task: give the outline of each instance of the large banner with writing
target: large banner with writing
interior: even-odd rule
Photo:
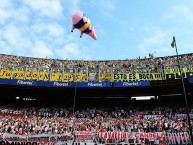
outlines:
[[[147,138],[147,139],[151,138],[164,137],[165,135],[165,133],[163,132],[155,132],[151,133],[137,132],[98,132],[97,136],[99,137],[97,138],[108,139],[130,139],[143,138]]]
[[[175,132],[173,133],[167,132],[166,137],[167,135],[168,144],[171,145],[177,145],[175,144],[182,145],[186,145],[191,143],[191,140],[189,135],[188,132]]]
[[[160,119],[164,117],[164,115],[143,115],[143,118],[147,119],[151,119],[156,120]]]
[[[81,72],[74,74],[76,73],[70,72],[61,72],[63,71],[55,72],[50,71],[46,72],[42,71],[22,70],[13,70],[1,69],[0,72],[0,78],[12,79],[29,80],[47,81],[64,82],[78,82],[97,81],[106,81],[125,82],[129,81],[156,80],[161,80],[176,79],[180,79],[180,74],[178,70],[178,69],[171,68],[169,69],[165,69],[164,68],[163,73],[117,73],[113,72],[109,73],[105,72],[91,73]],[[185,79],[186,78],[193,77],[193,67],[191,68],[182,68],[182,73]]]
[[[164,69],[165,78],[166,80],[171,79],[180,79],[181,78],[180,73],[178,68],[167,68],[169,69]],[[181,67],[181,71],[184,78],[186,78],[193,77],[193,67],[188,68],[186,67],[182,68]]]
[[[160,143],[162,139],[163,140],[169,145],[187,145],[191,143],[191,139],[188,132],[153,132],[149,133],[141,132],[99,132],[95,134],[89,131],[77,131],[72,135],[71,133],[61,134],[40,134],[28,136],[22,135],[17,135],[6,133],[0,133],[0,145],[10,144],[15,145],[13,144],[34,145],[95,145],[102,144],[100,145],[115,144],[125,144],[123,145],[135,144],[137,140],[145,140],[154,141],[158,139],[160,140]],[[110,142],[114,140],[116,142]]]
[[[186,118],[187,116],[187,114],[175,114],[176,117],[181,118]],[[193,118],[193,114],[192,113],[188,115],[191,116],[189,117]]]
[[[77,142],[94,142],[94,134],[90,131],[76,131],[74,135],[75,135],[74,141]]]
[[[51,73],[47,72],[27,71],[19,71],[13,70],[15,71],[9,70],[0,70],[0,78],[12,79],[31,80],[48,81],[70,82],[74,81],[79,82],[86,82],[87,80],[87,75],[84,73],[76,73],[76,80],[74,80],[75,76],[75,74],[73,73],[66,73],[56,72],[58,73],[53,72]]]
[[[97,137],[100,139],[105,139],[103,140],[112,139],[119,140],[123,140],[127,143],[128,143],[130,139],[135,139],[133,140],[140,139],[147,139],[153,141],[157,140],[158,138],[161,142],[161,140],[165,140],[166,141],[168,145],[187,145],[191,143],[191,140],[188,132],[177,132],[173,133],[169,132],[154,132],[150,133],[140,132],[98,132]]]
[[[113,74],[113,79],[112,77],[113,81],[117,82],[115,81],[128,81],[143,80],[162,80],[162,76],[161,73],[133,73],[131,74],[127,73],[129,74],[123,73],[119,73],[117,74]]]
[[[20,144],[37,145],[41,145],[39,144],[46,145],[52,145],[59,144],[57,145],[68,143],[72,143],[73,141],[72,135],[70,133],[66,134],[41,134],[29,136],[20,135],[16,135],[7,133],[4,133],[2,137],[2,141],[1,139],[0,144]]]

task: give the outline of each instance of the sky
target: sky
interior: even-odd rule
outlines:
[[[79,60],[113,60],[134,59],[140,56],[140,58],[148,57],[149,52],[156,57],[175,55],[175,49],[171,48],[172,37],[175,36],[179,54],[192,53],[193,51],[193,0],[0,0],[0,54],[9,54],[21,56],[44,58]],[[80,32],[76,29],[72,34],[71,30],[72,24],[71,16],[78,11],[82,11],[90,18],[91,22],[95,29],[98,38],[95,42],[92,38],[85,34],[80,38]]]

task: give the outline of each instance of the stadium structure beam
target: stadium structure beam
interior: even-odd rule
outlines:
[[[187,98],[185,85],[184,84],[184,78],[181,70],[180,59],[178,53],[178,51],[176,43],[175,36],[173,36],[173,40],[171,44],[172,47],[175,48],[177,57],[178,66],[181,78],[181,80],[183,92],[185,102],[187,115],[188,121],[189,130],[191,138],[191,145],[193,145],[193,141],[192,128],[190,120],[189,110]]]

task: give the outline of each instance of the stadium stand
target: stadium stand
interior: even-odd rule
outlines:
[[[3,84],[0,85],[1,94],[0,109],[0,144],[10,143],[17,144],[27,143],[31,144],[44,144],[48,143],[59,144],[81,143],[85,142],[89,144],[146,144],[190,144],[189,128],[188,124],[186,111],[180,86],[177,61],[175,56],[171,56],[155,58],[153,57],[143,59],[123,60],[96,61],[76,60],[62,60],[26,57],[10,55],[0,54],[0,79],[13,80],[30,80],[48,82],[113,82],[151,81],[151,86],[143,88],[132,88],[132,90],[120,88],[97,88],[93,89],[77,88],[57,88],[51,87],[47,88],[41,87],[35,87],[15,86]],[[188,93],[189,112],[191,119],[191,123],[193,126],[193,99],[191,98],[193,93],[192,85],[188,83],[188,78],[193,76],[193,54],[180,55],[182,61],[181,65]],[[155,99],[144,101],[130,100],[134,94],[149,95],[154,94]],[[171,94],[163,94],[160,92],[166,92]],[[119,91],[119,94],[114,93]]]
[[[172,78],[177,78],[177,76],[171,74],[178,72],[177,60],[176,56],[161,57],[157,58],[152,57],[144,59],[122,60],[97,61],[73,60],[63,60],[51,59],[39,58],[25,57],[9,55],[0,54],[0,62],[1,78],[34,80],[53,81],[73,82],[104,81],[120,81],[143,80],[160,80]],[[185,54],[180,56],[182,61],[181,66],[184,73],[186,73],[185,77],[192,76],[193,68],[193,64],[192,62],[193,58],[193,54]],[[134,76],[126,77],[127,78],[116,77],[116,74],[135,74]],[[144,74],[152,74],[151,78]]]

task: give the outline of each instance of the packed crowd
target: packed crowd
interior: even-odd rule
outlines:
[[[131,107],[123,108],[125,107],[99,108],[85,108],[79,109],[74,112],[72,108],[39,108],[35,107],[19,108],[14,108],[10,106],[0,106],[0,132],[7,133],[23,135],[29,135],[46,133],[47,134],[59,134],[72,132],[77,131],[92,131],[93,133],[102,132],[114,131],[115,132],[160,132],[164,131],[171,132],[183,132],[188,131],[188,126],[185,108],[181,107],[159,107],[149,108]],[[193,104],[190,110],[191,123],[193,126]]]
[[[178,57],[174,56],[159,57],[155,58],[151,53],[148,58],[144,58],[142,59],[138,58],[134,59],[118,60],[93,61],[85,60],[62,60],[56,59],[40,58],[36,58],[19,56],[0,54],[0,69],[10,69],[10,70],[14,68],[16,70],[27,70],[36,71],[51,72],[49,71],[56,72],[62,72],[62,71],[74,73],[74,67],[78,73],[86,73],[87,71],[92,72],[98,72],[100,67],[100,72],[103,73],[119,72],[120,73],[156,73],[154,72],[160,73],[165,69],[169,69],[171,68],[178,69],[178,65],[177,58]],[[183,54],[185,55],[180,55],[182,68],[185,67],[189,68],[193,67],[193,54]]]

